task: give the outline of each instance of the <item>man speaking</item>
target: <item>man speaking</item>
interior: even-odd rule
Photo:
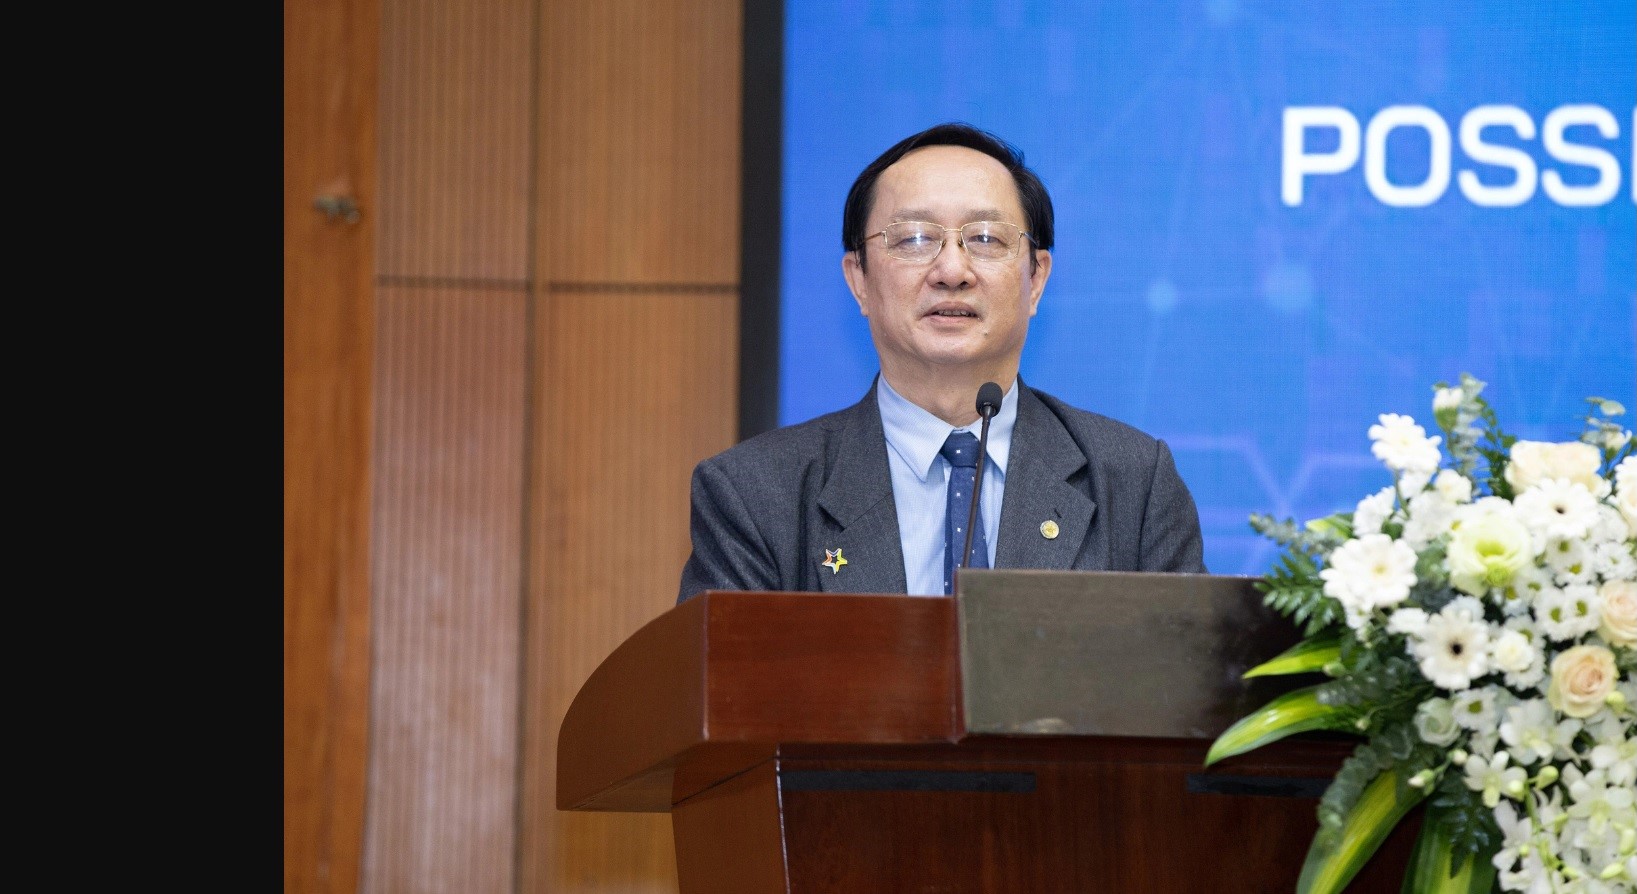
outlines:
[[[943,124],[899,141],[863,170],[849,192],[843,215],[843,274],[870,328],[881,371],[864,399],[850,408],[757,436],[698,464],[692,479],[691,555],[682,571],[679,602],[707,590],[745,590],[949,594],[964,551],[967,567],[1204,572],[1197,508],[1164,443],[1114,419],[1074,408],[1023,383],[1017,374],[1026,337],[1052,268],[1053,212],[1049,194],[1015,148],[993,135],[963,124]]]

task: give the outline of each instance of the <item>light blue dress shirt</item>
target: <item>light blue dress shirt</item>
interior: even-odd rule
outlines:
[[[944,531],[947,486],[952,466],[938,453],[950,434],[959,429],[981,437],[982,419],[957,429],[896,393],[883,377],[878,377],[877,397],[887,445],[890,473],[905,565],[907,592],[913,595],[943,595]],[[990,567],[994,567],[1010,443],[1017,412],[1016,378],[991,420],[980,497],[979,513],[987,541]]]

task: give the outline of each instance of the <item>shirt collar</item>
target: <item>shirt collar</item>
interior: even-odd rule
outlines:
[[[949,434],[955,431],[970,431],[975,437],[982,435],[982,419],[957,429],[897,393],[884,378],[877,376],[877,399],[887,443],[922,481],[926,480]],[[1004,396],[998,411],[991,419],[985,455],[1004,476],[1007,467],[1011,434],[1016,420],[1018,379],[1014,378],[1013,385]]]

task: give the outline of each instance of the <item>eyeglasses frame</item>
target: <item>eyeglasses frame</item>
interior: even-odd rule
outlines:
[[[860,246],[860,250],[872,239],[880,236],[883,240],[883,254],[896,260],[914,263],[930,263],[936,259],[948,242],[947,233],[953,231],[959,233],[967,227],[977,224],[999,224],[1017,229],[1021,237],[1028,239],[1032,244],[1035,240],[1032,234],[1020,226],[1006,221],[988,220],[971,221],[958,227],[942,227],[931,221],[915,220],[894,221],[880,231],[866,236]],[[886,230],[898,224],[920,224],[940,231],[940,242],[936,251],[923,261],[898,256],[891,253],[885,241]],[[969,260],[998,263],[1014,260],[1022,253],[1022,240],[1020,239],[1014,252],[1005,258],[980,258],[971,253],[964,238],[958,238],[957,243]]]

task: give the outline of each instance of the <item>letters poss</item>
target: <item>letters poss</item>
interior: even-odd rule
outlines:
[[[1280,198],[1287,207],[1303,205],[1306,177],[1343,173],[1358,164],[1362,149],[1365,185],[1378,201],[1393,207],[1426,207],[1442,197],[1450,185],[1452,162],[1452,136],[1448,124],[1434,109],[1414,104],[1384,107],[1371,118],[1361,137],[1358,118],[1340,106],[1294,106],[1284,108]],[[1461,193],[1476,206],[1513,207],[1529,201],[1538,185],[1555,204],[1571,207],[1599,206],[1614,200],[1623,179],[1616,156],[1603,147],[1568,141],[1567,130],[1577,126],[1592,126],[1601,137],[1611,140],[1620,136],[1617,120],[1609,110],[1593,104],[1573,104],[1557,107],[1545,116],[1539,132],[1545,154],[1562,165],[1589,169],[1596,174],[1590,183],[1567,183],[1556,167],[1540,171],[1533,156],[1513,146],[1484,142],[1484,132],[1491,128],[1508,128],[1524,141],[1536,139],[1536,124],[1525,110],[1511,105],[1482,105],[1469,110],[1459,122],[1458,137],[1462,153],[1475,164],[1512,171],[1510,182],[1485,184],[1472,169],[1462,169],[1455,178]],[[1386,175],[1389,134],[1400,128],[1418,128],[1427,134],[1429,156],[1425,180],[1412,184],[1393,183]],[[1333,151],[1310,151],[1307,147],[1308,131],[1333,130],[1337,137]]]

